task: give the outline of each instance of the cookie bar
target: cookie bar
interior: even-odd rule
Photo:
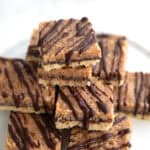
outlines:
[[[55,96],[55,88],[51,87],[46,88],[38,84],[37,79],[37,74],[34,68],[31,64],[29,64],[23,60],[19,59],[10,59],[0,58],[0,110],[9,110],[32,113],[33,112],[38,113],[42,113],[46,111],[51,112],[54,106]]]
[[[84,130],[80,128],[73,128],[70,132],[70,136],[69,141],[68,150],[89,150],[129,150],[131,146],[130,142],[131,126],[131,121],[128,117],[124,116],[116,115],[114,123],[112,127],[109,131],[90,131]]]
[[[127,46],[127,40],[124,36],[120,36],[107,34],[97,34],[97,38],[99,45],[101,49],[102,57],[100,63],[97,63],[93,68],[93,76],[96,76],[107,83],[111,83],[114,85],[123,84],[123,82],[125,71],[125,65]]]
[[[150,119],[150,74],[147,73],[137,72],[134,73],[126,72],[125,79],[125,83],[120,87],[119,88],[115,87],[114,92],[115,93],[114,98],[114,102],[116,111],[123,112],[128,113],[126,114],[131,114],[139,118],[148,119]]]
[[[32,36],[28,52],[28,57],[27,58],[28,60],[32,59],[39,60],[40,64],[44,71],[49,71],[53,69],[57,69],[62,68],[67,66],[71,67],[86,66],[93,65],[100,61],[101,52],[96,39],[95,33],[90,22],[89,22],[88,18],[85,17],[79,20],[73,19],[63,20],[44,22],[40,23],[38,29],[35,29]]]
[[[19,113],[11,112],[10,114],[10,118],[8,126],[8,134],[6,142],[6,150],[61,150],[61,136],[59,132],[59,131],[56,130],[53,123],[48,115],[39,115],[31,114]]]
[[[112,86],[110,85],[105,85],[100,82],[102,81],[98,81],[93,84],[90,85],[92,86],[80,87],[63,87],[59,89],[57,100],[56,102],[55,119],[56,128],[61,129],[67,128],[71,128],[76,126],[83,127],[89,130],[107,130],[112,126],[114,114],[113,116],[113,95]]]

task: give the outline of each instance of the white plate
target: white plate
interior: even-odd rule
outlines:
[[[135,44],[131,41],[130,40],[130,45],[128,49],[127,61],[126,65],[126,69],[130,71],[139,71],[150,72],[150,51],[140,49],[140,46],[137,46],[138,49],[134,48],[136,47],[131,47]],[[132,150],[146,150],[150,149],[149,147],[150,143],[149,144],[150,134],[150,121],[139,120],[133,119],[133,125],[132,142],[131,140],[132,146]],[[23,41],[10,48],[5,51],[5,53],[0,53],[1,56],[10,57],[24,58],[26,52],[27,44],[28,46],[28,41]],[[7,112],[0,112],[0,150],[4,150],[5,141],[7,130],[8,119],[9,113]]]

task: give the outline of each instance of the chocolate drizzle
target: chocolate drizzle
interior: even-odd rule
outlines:
[[[119,150],[119,148],[128,147],[132,146],[131,145],[128,141],[121,141],[124,142],[124,143],[118,144],[118,147],[112,147],[107,145],[108,142],[114,139],[114,142],[116,139],[116,141],[126,135],[130,134],[130,128],[126,127],[125,122],[128,122],[128,120],[126,116],[122,116],[118,115],[115,117],[115,121],[112,128],[108,131],[107,132],[99,131],[97,133],[94,131],[88,131],[78,128],[75,130],[76,129],[72,129],[72,131],[70,135],[70,142],[68,148],[68,150],[88,149],[98,149],[99,147],[103,147],[103,149],[110,150]],[[78,137],[85,137],[85,139],[81,139],[81,141],[76,138]],[[94,135],[94,136],[91,135],[95,134]],[[106,148],[105,146],[106,144]]]
[[[64,94],[62,90],[59,90],[59,93],[62,99],[69,107],[72,111],[73,115],[75,119],[78,119],[78,116],[75,110],[67,96]]]
[[[66,58],[66,63],[68,66],[71,60],[71,58],[73,54],[75,51],[79,51],[80,54],[89,48],[89,45],[90,47],[92,43],[93,44],[96,40],[95,35],[94,37],[94,33],[91,33],[94,31],[90,31],[86,36],[86,37],[81,43],[80,40],[79,40],[78,44],[71,49],[69,50],[68,51],[65,56]]]
[[[91,28],[91,24],[89,22],[87,18],[83,18],[80,20],[76,20],[72,19],[66,20],[61,20],[55,21],[53,26],[49,29],[48,28],[49,25],[50,27],[50,24],[46,25],[43,28],[40,32],[40,37],[38,45],[40,47],[42,47],[41,52],[41,53],[43,56],[50,52],[57,42],[61,41],[60,40],[65,38],[71,44],[67,46],[67,51],[65,54],[65,62],[68,66],[69,64],[72,56],[75,51],[78,51],[79,53],[80,54],[86,50],[95,42],[96,42],[96,38],[94,34],[94,32]],[[63,52],[65,48],[66,47],[62,46],[56,49],[55,50],[55,56],[59,54],[62,50]],[[36,52],[32,52],[32,48],[31,50],[31,55],[38,55]],[[47,28],[48,30],[43,36],[42,34]],[[71,31],[68,29],[75,28],[75,30]],[[46,64],[49,62],[45,62]],[[75,33],[73,32],[75,31]],[[69,33],[71,32],[71,34]],[[29,50],[30,52],[30,49]]]
[[[33,63],[31,68],[31,65],[27,64],[25,61],[21,61],[21,62],[24,66],[24,68],[26,72],[33,81],[32,80],[33,84],[35,81],[37,88],[36,86],[35,93],[35,98],[37,102],[36,101],[37,105],[40,97],[42,99],[45,111],[45,112],[49,113],[50,112],[49,108],[50,109],[46,102],[45,97],[44,98],[42,91],[43,93],[42,88],[43,87],[38,84],[38,79],[36,75],[36,72],[33,72],[36,70],[34,65]],[[39,107],[38,105],[37,107]]]
[[[98,43],[101,48],[101,53],[102,55],[99,67],[100,67],[99,70],[99,75],[101,78],[102,69],[104,71],[106,78],[107,79],[108,79],[108,75],[106,65],[106,59],[105,61],[106,56],[106,52],[107,52],[104,46],[102,41],[99,41]],[[96,68],[95,67],[95,69],[96,69]]]
[[[35,142],[30,136],[28,133],[29,133],[28,129],[23,126],[20,116],[17,114],[11,113],[10,117],[11,123],[10,125],[9,123],[8,129],[11,137],[14,141],[17,147],[19,147],[19,149],[23,150],[27,150],[29,149],[29,145],[33,148],[39,148],[40,146],[40,144],[38,140],[35,144]]]
[[[10,122],[8,128],[10,137],[15,143],[19,150],[28,150],[32,148],[39,149],[41,148],[41,145],[39,145],[44,143],[40,141],[44,141],[47,146],[48,149],[55,149],[55,147],[58,141],[61,140],[61,136],[59,131],[57,130],[56,129],[52,120],[51,121],[51,116],[47,115],[41,115],[27,114],[19,113],[21,114],[11,112],[10,117]],[[28,123],[33,123],[36,128],[37,126],[37,131],[36,129],[32,131],[32,129],[30,129],[30,125],[32,125]],[[39,133],[39,137],[38,135]]]
[[[132,113],[136,116],[137,114],[144,118],[145,116],[146,115],[150,113],[150,106],[149,97],[150,77],[148,73],[137,72],[133,73],[126,72],[125,78],[124,85],[118,88],[116,93],[117,111],[123,111],[128,113]],[[127,109],[131,107],[131,109],[129,110]],[[132,92],[131,94],[129,93]]]
[[[53,36],[51,35],[48,40],[47,42],[47,46],[48,50],[43,53],[46,54],[47,54],[53,45],[57,43],[58,41],[67,36],[68,36],[68,33],[66,32],[62,32],[68,27],[72,25],[70,24],[72,24],[76,21],[74,19],[70,19],[65,25],[63,25],[61,30],[56,34],[56,31],[55,33],[54,31],[55,35]],[[64,48],[59,48],[61,49],[56,51],[58,52],[56,52],[58,56],[58,53]]]
[[[9,87],[12,92],[12,96],[14,100],[15,106],[18,107],[20,106],[20,101],[16,95],[15,95],[13,83],[12,82],[8,71],[5,67],[5,74],[8,81],[8,83]]]
[[[112,65],[111,70],[112,74],[113,72],[117,72],[120,73],[120,66],[118,65],[120,65],[121,51],[121,45],[120,40],[117,40],[114,51]],[[120,77],[120,75],[117,76]],[[119,78],[118,78],[119,80],[121,79]]]
[[[114,134],[110,132],[111,133],[105,133],[100,136],[96,137],[97,138],[92,138],[78,144],[73,145],[68,148],[68,150],[74,150],[87,148],[88,149],[93,149],[91,148],[95,149],[98,148],[98,147],[103,145],[103,142],[106,142],[110,139],[114,137],[120,137],[125,136],[125,135],[130,133],[130,129],[121,129],[123,130],[119,130],[117,133],[117,134],[114,135]]]
[[[86,88],[91,92],[91,93],[97,100],[96,99],[96,103],[99,109],[102,110],[103,113],[107,114],[109,111],[109,110],[105,104],[99,97],[97,92],[94,86],[95,85],[92,85]]]
[[[93,115],[93,111],[92,110],[81,95],[77,90],[76,88],[72,88],[68,87],[68,88],[70,92],[76,100],[78,104],[83,112],[84,113],[83,126],[85,129],[88,129],[89,123],[88,124],[89,118]]]
[[[86,129],[90,128],[89,127],[89,123],[95,122],[112,122],[112,120],[111,119],[107,119],[105,120],[98,117],[96,113],[97,113],[94,107],[95,107],[94,105],[96,105],[99,112],[104,112],[102,113],[107,114],[109,113],[109,109],[107,106],[100,98],[101,95],[107,96],[107,94],[103,91],[100,89],[99,89],[93,85],[90,87],[80,88],[72,87],[66,87],[61,89],[60,87],[59,92],[59,94],[62,101],[65,102],[65,103],[72,112],[73,117],[77,120],[81,120],[81,118],[78,117],[78,113],[77,108],[83,112],[83,118],[82,118],[83,123],[83,127]],[[89,98],[93,98],[92,101],[93,101],[93,105],[91,105],[90,104]],[[80,107],[75,108],[74,104],[76,104]],[[84,94],[86,94],[89,96],[84,98]],[[57,115],[56,118],[57,120]],[[95,119],[96,117],[96,121]],[[108,99],[109,101],[109,98]],[[58,103],[58,100],[57,101]]]
[[[32,57],[39,58],[40,56],[40,52],[37,47],[37,51],[35,48],[33,51],[32,47],[29,47],[28,54],[27,52],[27,57]]]
[[[90,148],[91,145],[97,142],[100,142],[108,140],[108,139],[113,137],[113,134],[109,133],[105,133],[107,134],[103,134],[102,136],[94,138],[87,140],[86,141],[79,144],[74,145],[68,148],[68,150],[74,150],[86,148]]]
[[[123,117],[115,117],[115,119],[113,125],[113,126],[118,124],[125,120],[126,119],[128,118],[125,116],[121,116]]]
[[[128,90],[128,83],[124,83],[124,86],[121,86],[119,87],[118,88],[117,103],[117,111],[120,111],[121,109],[121,97],[122,95],[123,89],[125,86],[125,92],[124,90],[125,96],[123,99],[123,104],[125,107],[126,103],[127,96]],[[127,71],[124,79],[126,81],[128,77],[128,74]]]
[[[43,43],[48,41],[49,40],[49,36],[50,38],[57,30],[62,24],[63,22],[63,20],[60,20],[55,23],[54,24],[52,28],[49,30],[51,31],[49,31],[41,38],[40,39],[39,44],[42,45],[43,45]]]
[[[137,74],[136,72],[135,77],[135,99],[136,103],[135,104],[135,108],[134,115],[137,115],[139,106],[140,106],[139,103],[140,98],[141,100],[141,95],[144,81],[143,83],[143,80],[144,76],[143,78],[143,73],[141,72],[140,74]],[[141,77],[139,79],[138,75]]]
[[[6,92],[2,91],[1,94],[4,98],[7,98],[9,96],[11,96],[11,97],[14,102],[15,103],[10,102],[11,104],[11,106],[22,107],[30,107],[36,111],[40,111],[41,105],[43,110],[45,107],[45,112],[46,112],[50,113],[51,111],[51,102],[53,102],[50,91],[47,91],[49,90],[45,88],[46,92],[43,94],[42,88],[38,83],[38,79],[36,75],[36,70],[32,64],[33,63],[30,64],[23,60],[19,59],[10,60],[8,59],[1,59],[7,64],[4,64],[4,77],[7,79],[3,82],[6,83],[6,87],[8,86],[10,93],[9,95],[7,94],[6,96]],[[47,104],[46,98],[48,100],[49,97],[50,99]]]
[[[16,62],[14,62],[13,66],[14,64],[14,70],[16,71],[18,78],[20,81],[20,83],[24,83],[22,84],[26,87],[28,94],[30,97],[33,103],[34,109],[37,111],[40,109],[38,103],[38,97],[39,95],[37,90],[34,96],[32,92],[31,91],[33,90],[31,90],[29,85],[27,81],[26,81],[23,73],[22,73],[20,65]]]
[[[40,118],[35,115],[32,115],[32,117],[40,131],[42,136],[43,136],[44,139],[46,144],[47,144],[48,147],[54,149],[56,144],[55,143],[53,139],[52,140],[51,132],[52,134],[54,130],[55,131],[53,127],[51,130],[51,124],[46,124],[50,122],[47,120],[49,119],[45,118],[47,116],[43,116]],[[45,122],[47,121],[48,121],[49,122]]]
[[[98,43],[101,49],[101,53],[102,55],[101,59],[100,64],[93,67],[93,75],[98,76],[102,79],[109,81],[112,80],[121,80],[122,74],[121,76],[121,72],[122,66],[121,65],[123,57],[123,52],[122,48],[123,48],[122,40],[126,40],[125,38],[112,36],[107,34],[98,34],[97,37]],[[109,47],[109,45],[113,42],[114,44],[114,49]],[[109,61],[109,63],[106,62]]]

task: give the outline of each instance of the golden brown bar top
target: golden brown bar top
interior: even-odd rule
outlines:
[[[61,129],[67,128],[71,128],[75,126],[78,126],[83,127],[89,130],[108,130],[111,126],[112,125],[114,116],[113,111],[113,90],[111,85],[104,85],[101,81],[97,81],[90,86],[82,87],[60,87],[59,92],[56,104],[55,116],[55,120],[56,128]]]
[[[131,128],[131,121],[128,117],[119,115],[116,115],[114,123],[112,127],[109,131],[90,131],[84,130],[80,128],[75,128],[71,129],[70,134],[68,149],[66,150],[129,150],[131,146],[130,142]]]
[[[123,84],[124,77],[125,71],[125,66],[127,50],[127,41],[126,37],[122,36],[107,34],[97,34],[97,38],[99,45],[100,46],[102,55],[100,63],[96,63],[98,64],[93,67],[93,76],[97,76],[100,79],[107,83],[111,83],[115,85],[118,85]]]
[[[116,111],[124,112],[128,114],[130,114],[136,117],[146,119],[150,119],[150,75],[149,73],[135,72],[126,72],[125,79],[125,83],[120,87],[115,87],[114,97],[115,107]]]
[[[11,110],[25,112],[32,113],[30,112],[38,113],[51,112],[54,106],[55,96],[55,89],[54,87],[50,87],[46,88],[38,84],[37,74],[33,66],[25,61],[20,59],[12,59],[0,58],[0,109],[3,110]]]
[[[34,30],[32,36],[27,56],[27,60],[36,59],[40,61],[40,64],[44,71],[49,71],[53,69],[57,69],[62,68],[67,66],[71,67],[86,66],[93,65],[100,61],[101,53],[100,49],[97,42],[95,33],[90,22],[88,18],[84,17],[79,20],[77,19],[61,19],[57,21],[53,21],[45,22],[40,23],[38,28]]]
[[[6,150],[61,150],[61,135],[59,131],[55,129],[55,128],[50,116],[48,115],[39,115],[31,114],[19,113],[11,112],[8,126],[8,135],[6,141]]]

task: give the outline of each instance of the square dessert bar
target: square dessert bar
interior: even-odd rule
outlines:
[[[114,116],[113,111],[113,90],[111,85],[105,85],[100,82],[102,81],[98,81],[93,84],[90,85],[92,86],[80,87],[63,87],[59,89],[57,100],[56,102],[55,119],[56,128],[61,129],[67,128],[71,128],[77,126],[79,126],[85,128],[89,130],[108,130],[112,125]]]
[[[88,19],[88,18],[83,17],[85,18],[83,18],[79,20],[73,19],[63,20],[44,22],[40,23],[40,24],[37,30],[36,28],[33,33],[29,47],[28,55],[27,59],[29,60],[33,58],[40,61],[40,64],[44,71],[49,71],[53,69],[63,68],[64,67],[68,66],[70,67],[87,66],[95,64],[100,61],[101,52],[97,42],[94,30],[93,31],[92,26]]]
[[[127,50],[127,40],[124,36],[120,36],[107,34],[97,34],[97,40],[101,49],[102,58],[101,59],[100,63],[96,63],[98,64],[93,67],[93,76],[96,76],[107,83],[111,83],[114,85],[118,85],[123,84],[123,82],[125,71],[126,52]]]
[[[131,146],[130,142],[131,126],[131,121],[128,117],[124,116],[116,115],[114,123],[112,127],[109,131],[90,131],[84,130],[80,128],[75,128],[71,129],[70,134],[69,142],[67,150],[129,150]]]
[[[11,112],[8,126],[8,133],[6,141],[6,150],[61,150],[61,136],[58,130],[56,130],[50,116],[46,115],[39,115],[31,114],[19,113]]]
[[[55,98],[55,88],[51,87],[46,88],[38,84],[37,80],[38,81],[35,69],[32,64],[30,64],[23,60],[19,59],[12,59],[0,58],[0,110],[9,110],[25,112],[31,113],[32,112],[37,113],[50,112],[53,110]]]
[[[131,114],[139,118],[148,119],[150,119],[150,74],[147,73],[137,72],[134,73],[126,72],[125,79],[125,83],[120,87],[115,87],[114,92],[115,93],[114,98],[114,102],[116,111],[125,112],[123,113]]]

